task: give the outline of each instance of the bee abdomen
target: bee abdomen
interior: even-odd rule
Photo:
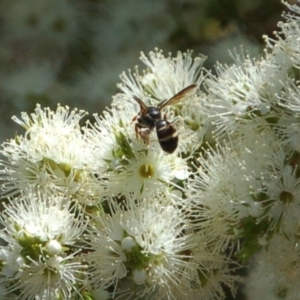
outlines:
[[[176,128],[169,122],[165,120],[158,120],[156,124],[156,129],[157,135],[160,145],[164,151],[168,153],[172,153],[176,150],[178,143],[178,134]]]

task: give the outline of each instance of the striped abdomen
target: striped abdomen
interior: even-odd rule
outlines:
[[[172,153],[176,150],[178,143],[178,134],[176,128],[169,122],[165,120],[158,120],[156,123],[156,129],[157,135],[160,145],[164,151],[168,153]]]

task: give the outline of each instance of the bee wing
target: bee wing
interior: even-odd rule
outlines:
[[[133,99],[137,101],[140,106],[141,110],[142,115],[143,114],[147,112],[148,108],[144,102],[139,98],[135,96],[133,96]]]
[[[183,98],[197,87],[197,84],[193,84],[183,89],[172,97],[170,99],[164,100],[158,105],[158,109],[160,110],[165,107],[169,105],[175,104],[181,101]]]

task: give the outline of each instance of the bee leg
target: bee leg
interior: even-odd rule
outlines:
[[[136,138],[138,139],[139,137],[148,145],[150,141],[149,136],[150,138],[151,129],[147,128],[146,128],[142,126],[138,123],[136,123],[135,126]]]
[[[135,126],[136,139],[138,139],[138,137],[140,134],[141,125],[140,127],[138,123],[136,123]],[[136,119],[136,118],[137,117],[133,118]]]
[[[140,136],[144,142],[148,145],[149,145],[150,141],[150,137],[151,129],[146,128],[148,129],[143,128],[145,129],[143,130],[142,130],[139,132]]]

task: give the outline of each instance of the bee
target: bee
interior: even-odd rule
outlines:
[[[136,136],[140,135],[140,136],[148,145],[150,133],[156,128],[156,132],[160,146],[166,152],[170,154],[174,152],[178,145],[178,134],[176,128],[167,120],[166,115],[162,118],[161,110],[167,106],[178,103],[189,93],[197,87],[196,83],[192,85],[188,86],[179,92],[169,99],[164,100],[155,107],[151,106],[147,106],[142,100],[135,96],[133,97],[135,101],[137,101],[140,107],[140,111],[137,116],[134,117],[132,121],[137,121],[135,124],[135,128]]]

